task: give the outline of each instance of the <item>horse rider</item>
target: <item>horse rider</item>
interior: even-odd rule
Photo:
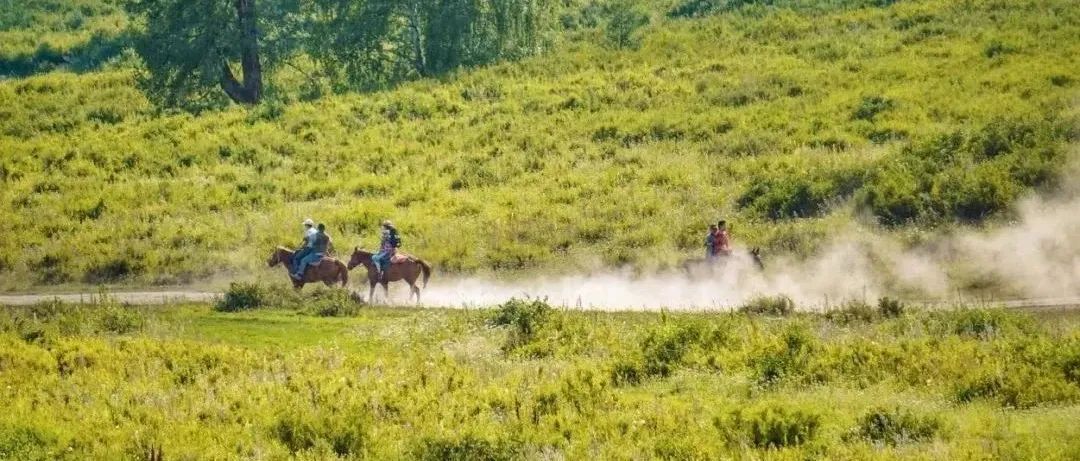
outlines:
[[[717,226],[714,224],[710,224],[705,240],[706,254],[706,260],[710,262],[715,259],[716,255],[716,240]]]
[[[315,235],[319,232],[315,228],[315,222],[310,218],[306,218],[303,222],[304,231],[300,247],[293,256],[292,261],[291,273],[295,275],[300,273],[300,262],[306,255],[310,254],[315,242]]]
[[[381,225],[382,230],[379,251],[373,258],[374,263],[377,271],[377,279],[381,279],[383,275],[389,267],[392,257],[396,254],[397,248],[401,247],[401,241],[396,228],[389,220],[384,220]]]
[[[307,266],[320,260],[326,255],[330,246],[331,242],[330,236],[325,231],[325,225],[322,223],[318,223],[317,230],[313,235],[313,241],[309,252],[300,260],[298,270],[293,274],[293,278],[297,280],[303,280],[303,275]]]
[[[715,235],[715,246],[714,248],[716,256],[730,256],[733,254],[730,243],[730,235],[726,220],[720,220],[715,227],[716,228]]]

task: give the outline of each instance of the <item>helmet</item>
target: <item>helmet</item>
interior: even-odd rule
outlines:
[[[315,225],[314,221],[310,218],[306,218],[303,222],[303,225],[306,226],[310,227]]]

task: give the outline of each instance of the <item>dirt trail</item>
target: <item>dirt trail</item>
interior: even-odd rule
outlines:
[[[171,304],[187,302],[207,302],[223,295],[222,293],[198,291],[137,291],[133,292],[108,292],[107,297],[121,303],[141,305],[154,305]],[[101,294],[96,293],[34,294],[22,294],[0,295],[0,305],[30,305],[55,299],[67,303],[92,303],[101,298]]]

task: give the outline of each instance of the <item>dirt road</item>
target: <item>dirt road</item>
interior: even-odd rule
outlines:
[[[106,295],[117,302],[138,305],[152,305],[171,304],[187,302],[207,302],[223,295],[222,293],[195,291],[146,291],[142,292],[111,292]],[[71,293],[69,294],[22,294],[0,295],[0,305],[30,305],[56,299],[66,303],[93,303],[99,300],[101,294],[93,293]]]

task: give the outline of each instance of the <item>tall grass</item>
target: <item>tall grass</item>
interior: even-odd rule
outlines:
[[[580,312],[554,309],[539,300],[513,300],[492,311],[364,308],[350,318],[326,318],[304,313],[302,300],[282,302],[280,308],[218,313],[211,306],[151,307],[44,305],[0,310],[0,385],[6,405],[0,416],[0,456],[21,459],[153,459],[248,456],[357,459],[684,458],[841,458],[845,459],[995,457],[1069,459],[1080,451],[1074,419],[1080,414],[1080,387],[1075,378],[1080,340],[1075,317],[1048,320],[1015,313],[974,310],[935,312],[910,310],[901,316],[840,325],[823,314],[795,314],[784,318],[726,314]],[[996,318],[996,335],[973,335],[966,326],[981,318]],[[117,308],[138,327],[116,328]],[[781,373],[763,380],[764,363],[772,361]],[[527,339],[509,350],[503,346],[514,337]]]
[[[1066,144],[1076,141],[1073,66],[1077,50],[1077,8],[1065,1],[958,3],[938,0],[832,3],[826,8],[809,8],[805,2],[771,2],[718,10],[696,19],[665,18],[666,5],[647,3],[628,10],[651,12],[649,24],[633,30],[634,46],[613,47],[603,37],[607,20],[585,4],[566,18],[568,28],[545,55],[407,84],[383,92],[329,96],[311,101],[285,93],[254,109],[230,108],[198,114],[159,112],[136,89],[129,65],[80,74],[58,71],[0,81],[0,231],[0,289],[26,288],[33,285],[118,283],[183,284],[216,274],[257,271],[273,246],[297,241],[298,222],[308,215],[326,223],[339,246],[374,245],[379,221],[391,217],[402,230],[408,248],[448,272],[567,269],[595,264],[665,266],[699,250],[701,230],[721,216],[736,224],[736,241],[775,252],[810,253],[835,222],[869,215],[869,224],[938,228],[1008,217],[1009,204],[1029,191],[1052,187],[1065,160]],[[6,33],[30,30],[16,20]]]

